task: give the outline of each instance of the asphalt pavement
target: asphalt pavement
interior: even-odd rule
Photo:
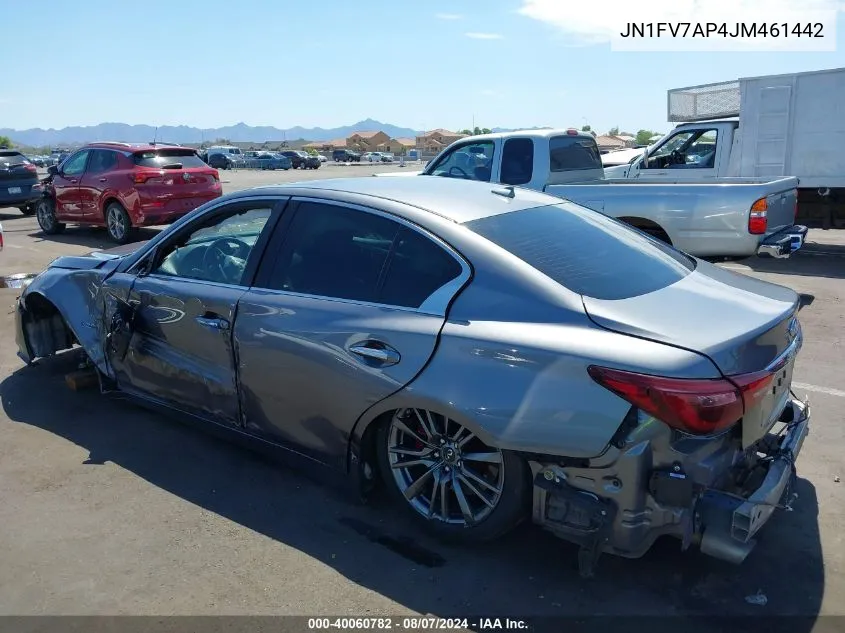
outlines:
[[[595,580],[579,579],[574,548],[527,524],[496,544],[460,548],[431,540],[380,497],[363,506],[340,490],[171,420],[90,390],[75,393],[65,386],[64,376],[74,365],[67,355],[26,368],[15,355],[12,312],[18,289],[0,289],[0,304],[7,315],[0,328],[0,614],[221,615],[225,614],[376,615],[424,614],[497,616],[628,615],[845,615],[844,489],[839,477],[845,475],[845,345],[845,231],[812,231],[807,249],[787,261],[754,259],[719,264],[730,269],[794,288],[805,299],[801,314],[806,340],[794,374],[796,392],[810,397],[814,422],[798,463],[798,497],[791,512],[779,511],[762,533],[758,547],[740,568],[708,558],[695,551],[681,552],[677,540],[660,541],[639,561],[602,557]],[[40,236],[34,219],[5,208],[0,213],[8,246],[0,255],[0,277],[40,271],[55,256],[110,247],[105,230],[69,228],[63,236]],[[328,167],[315,172],[224,172],[225,191],[274,182],[366,173],[382,167]],[[811,631],[813,619],[792,621],[794,631]],[[144,229],[138,239],[146,239],[159,229]]]

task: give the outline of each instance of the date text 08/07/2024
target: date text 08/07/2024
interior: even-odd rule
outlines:
[[[442,618],[423,616],[409,616],[405,617],[339,617],[333,618],[325,617],[308,618],[307,630],[390,630],[411,631],[454,630],[458,631],[470,629],[503,630],[525,630],[529,628],[529,624],[522,619],[500,618]]]
[[[624,38],[660,38],[664,37],[681,38],[706,38],[711,37],[734,38],[824,38],[824,23],[725,23],[709,22],[705,23],[689,22],[628,22],[618,36]]]

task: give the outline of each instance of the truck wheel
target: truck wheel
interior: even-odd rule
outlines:
[[[36,203],[36,218],[41,229],[44,234],[51,235],[57,234],[63,232],[66,225],[57,221],[55,213],[55,204],[53,200],[45,198]]]

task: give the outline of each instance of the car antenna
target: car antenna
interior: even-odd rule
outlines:
[[[515,198],[515,191],[513,186],[506,186],[501,189],[494,189],[490,191],[494,194],[509,198]]]
[[[153,140],[151,143],[151,145],[155,146],[156,145],[157,133],[158,127],[156,127],[155,130]]]

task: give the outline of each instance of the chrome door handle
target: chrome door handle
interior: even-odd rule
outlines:
[[[229,323],[226,319],[205,317],[200,316],[195,319],[198,324],[213,329],[224,331],[229,329]]]
[[[399,352],[392,348],[381,343],[375,342],[368,343],[362,343],[353,345],[348,348],[350,352],[358,356],[368,359],[373,360],[385,365],[393,365],[398,363],[401,359]]]
[[[99,182],[103,183],[107,182],[107,178],[101,178],[100,177]]]

